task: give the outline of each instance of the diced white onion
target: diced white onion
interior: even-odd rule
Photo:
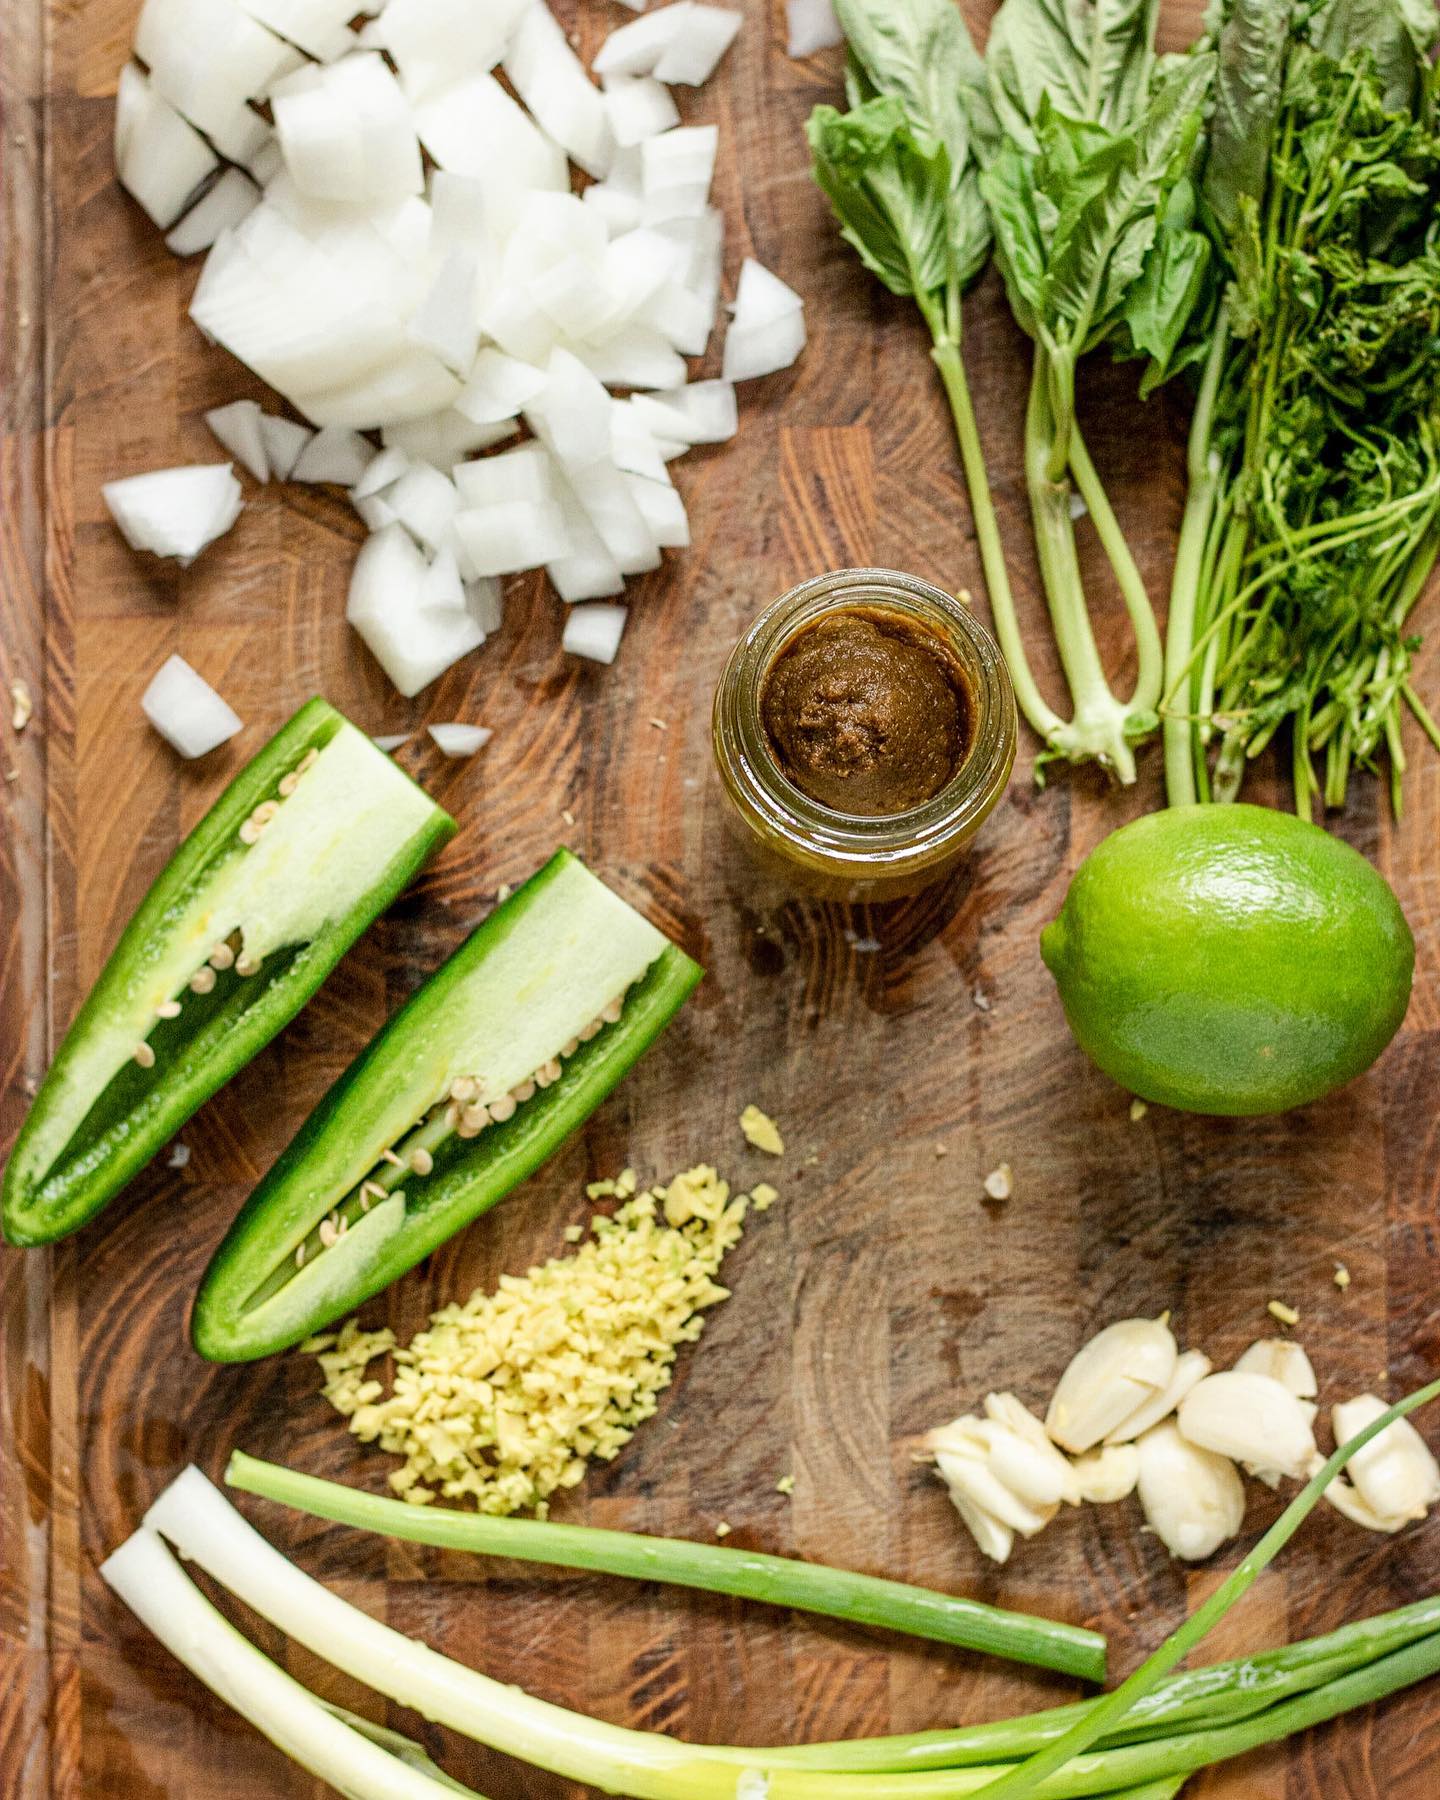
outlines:
[[[742,27],[743,15],[738,11],[701,4],[692,4],[682,26],[676,30],[651,71],[660,82],[698,86],[708,79]]]
[[[726,333],[722,363],[722,377],[731,383],[763,376],[790,367],[804,348],[806,335],[803,312],[794,312],[760,325],[742,325],[737,318]]]
[[[527,443],[512,451],[457,465],[454,470],[454,480],[464,506],[483,507],[511,500],[554,503],[558,498],[554,465],[545,447],[538,443]]]
[[[473,422],[456,410],[447,410],[416,421],[385,426],[380,433],[385,446],[402,449],[413,459],[425,461],[444,471],[449,471],[460,459],[485,449],[511,435],[516,428],[514,420],[480,424]]]
[[[611,398],[600,380],[574,354],[558,348],[551,355],[546,372],[546,386],[525,409],[525,416],[535,433],[561,462],[572,468],[583,468],[609,455],[611,444]]]
[[[657,545],[663,548],[684,548],[689,546],[691,538],[687,513],[682,499],[677,490],[666,482],[658,482],[640,475],[632,474],[625,477],[630,493]]]
[[[131,62],[120,72],[115,121],[115,154],[119,181],[160,229],[170,228],[183,213],[192,195],[215,173],[220,161],[204,140],[154,88],[138,66]]]
[[[392,754],[409,741],[410,733],[399,733],[397,734],[383,734],[372,737],[372,741],[377,748],[388,754]]]
[[[413,466],[392,486],[385,490],[384,497],[396,518],[420,543],[434,553],[448,540],[451,521],[455,518],[459,505],[459,497],[452,481],[432,466],[421,463]]]
[[[623,576],[642,573],[657,567],[661,561],[659,547],[625,482],[626,478],[608,461],[568,471],[566,478],[574,496]]]
[[[261,413],[259,421],[259,428],[273,479],[285,480],[290,478],[301,454],[314,435],[310,428],[284,417]]]
[[[242,10],[275,33],[323,63],[334,60],[354,45],[347,25],[359,9],[349,0],[237,0]]]
[[[213,541],[232,527],[242,508],[241,488],[229,463],[213,465],[194,465],[146,473],[104,484],[101,494],[117,526],[132,548],[177,560],[185,568]]]
[[[455,515],[454,530],[474,577],[498,576],[535,568],[567,554],[572,546],[564,515],[555,503],[547,501],[505,500],[484,507],[464,510]]]
[[[608,180],[591,184],[584,192],[581,200],[604,220],[609,231],[614,235],[631,231],[641,223],[642,201],[639,193]]]
[[[334,424],[365,430],[426,418],[449,408],[460,391],[460,380],[430,352],[413,345],[388,364],[331,391],[306,393],[297,403],[317,425]]]
[[[673,4],[618,28],[609,35],[593,59],[592,66],[597,75],[653,75],[659,62],[689,25],[691,15],[696,9],[690,0],[678,0]]]
[[[577,347],[576,357],[601,382],[612,386],[636,389],[669,388],[683,383],[687,370],[685,362],[660,332],[639,324],[631,324],[598,345]]]
[[[261,424],[261,409],[256,401],[242,400],[205,412],[205,422],[218,442],[260,482],[268,482],[271,477],[271,468]]]
[[[500,582],[494,578],[475,578],[464,582],[463,586],[467,608],[479,626],[489,635],[499,630],[503,622],[503,596]]]
[[[394,511],[382,497],[375,495],[357,498],[352,493],[350,500],[352,507],[370,532],[378,532],[397,522]]]
[[[633,146],[679,125],[680,115],[668,88],[650,76],[611,75],[603,80],[604,100],[612,134],[620,147]]]
[[[518,417],[519,412],[542,392],[546,384],[546,370],[510,356],[493,346],[487,346],[479,352],[468,380],[455,402],[455,410],[477,424],[501,423]]]
[[[547,572],[562,600],[569,602],[590,600],[623,593],[625,577],[569,486],[561,483],[560,499],[572,545],[569,554],[546,564]]]
[[[786,13],[788,34],[787,55],[794,59],[804,59],[822,50],[844,43],[844,33],[835,14],[832,0],[786,0]]]
[[[718,148],[718,127],[714,125],[679,127],[645,139],[641,146],[642,192],[647,196],[673,187],[700,184],[707,190],[712,179]]]
[[[222,232],[237,227],[260,202],[260,190],[242,169],[231,167],[225,169],[195,204],[190,207],[166,237],[166,245],[176,256],[191,256],[209,248]]]
[[[736,322],[749,326],[759,326],[771,323],[803,308],[802,297],[755,259],[747,257],[742,264],[738,283],[734,314]]]
[[[427,568],[426,559],[404,527],[394,523],[372,534],[362,547],[352,575],[346,615],[402,696],[412,697],[463,656],[484,642],[484,631],[468,611],[455,612],[422,605]]]
[[[179,655],[171,655],[150,681],[141,699],[142,709],[152,725],[181,756],[191,759],[205,754],[236,734],[242,727],[242,720],[211,686]]]
[[[621,472],[642,476],[654,482],[668,483],[669,477],[656,439],[651,429],[628,401],[612,402],[612,461]]]
[[[668,392],[633,396],[632,404],[637,414],[658,437],[667,437],[690,444],[723,442],[734,436],[738,429],[738,412],[733,384],[723,380],[711,380],[691,384]]]
[[[353,498],[359,500],[385,493],[414,467],[414,458],[400,446],[389,446],[374,457],[354,485]]]
[[[477,296],[479,275],[475,254],[464,247],[450,250],[424,300],[409,321],[407,331],[413,342],[433,351],[448,368],[462,376],[469,371],[475,359],[479,336]]]
[[[291,472],[291,479],[300,482],[337,484],[350,487],[360,480],[376,454],[373,445],[358,433],[347,428],[326,426],[318,430],[301,449]]]
[[[389,198],[418,194],[423,191],[423,170],[411,107],[392,72],[378,53],[363,50],[322,68],[307,70],[304,86],[285,85],[273,102],[275,125],[288,170],[301,190],[318,198],[375,205]]]
[[[435,552],[425,575],[421,592],[421,605],[423,609],[455,612],[466,610],[467,601],[455,552],[448,541]]]
[[[463,79],[415,103],[415,120],[422,143],[442,169],[474,178],[482,184],[496,211],[495,225],[506,230],[523,213],[525,194],[534,191],[569,191],[569,177],[563,150],[543,133],[493,76],[486,74]]]
[[[573,605],[568,612],[562,638],[562,650],[607,665],[613,663],[624,631],[628,609],[625,605],[603,604]]]
[[[592,84],[547,4],[532,4],[522,12],[505,54],[504,69],[516,91],[539,124],[588,174],[604,177],[616,149],[603,96]]]
[[[229,0],[145,0],[136,26],[133,50],[149,69],[152,84],[189,122],[204,132],[228,155],[241,159],[247,144],[251,152],[265,136],[264,122],[245,105],[250,99],[264,99],[275,81],[305,61],[297,49],[272,33]]]
[[[377,46],[388,50],[412,99],[420,98],[461,78],[490,72],[501,61],[519,19],[532,0],[417,0],[390,0],[375,23],[373,34]]]
[[[486,745],[493,734],[492,729],[456,722],[429,724],[427,731],[437,747],[447,758],[465,758],[473,755]]]

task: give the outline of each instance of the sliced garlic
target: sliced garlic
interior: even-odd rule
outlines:
[[[1051,1439],[1073,1454],[1081,1454],[1096,1445],[1171,1381],[1178,1358],[1174,1336],[1162,1320],[1135,1319],[1120,1320],[1095,1336],[1072,1359],[1055,1390],[1044,1422]]]
[[[1233,1366],[1238,1372],[1265,1374],[1278,1381],[1300,1400],[1313,1401],[1318,1395],[1318,1383],[1308,1355],[1297,1341],[1279,1338],[1266,1338],[1253,1342]]]
[[[1187,1350],[1177,1358],[1172,1376],[1167,1384],[1145,1401],[1114,1430],[1109,1433],[1105,1441],[1109,1444],[1129,1443],[1173,1413],[1188,1393],[1211,1372],[1213,1365],[1208,1357],[1196,1350]]]
[[[1260,1479],[1278,1476],[1303,1477],[1315,1453],[1314,1435],[1303,1403],[1275,1378],[1264,1374],[1232,1370],[1206,1376],[1182,1401],[1177,1414],[1178,1429],[1190,1443],[1250,1466]]]
[[[1071,1464],[1049,1437],[1041,1421],[1022,1404],[1014,1394],[1008,1392],[992,1393],[985,1397],[984,1410],[987,1419],[1017,1435],[1039,1455],[1044,1458],[1056,1484],[1057,1497],[1070,1505],[1079,1505],[1081,1497],[1074,1479]]]
[[[1238,1534],[1243,1523],[1245,1506],[1243,1485],[1234,1464],[1226,1457],[1200,1447],[1183,1437],[1176,1422],[1168,1419],[1147,1432],[1137,1444],[1139,1498],[1148,1524],[1175,1557],[1189,1561],[1202,1560]]]
[[[1440,1466],[1423,1438],[1408,1419],[1398,1419],[1353,1455],[1346,1467],[1350,1485],[1366,1509],[1381,1520],[1398,1522],[1379,1527],[1390,1531],[1407,1522],[1424,1518],[1430,1506],[1440,1500]],[[1337,1445],[1345,1442],[1389,1410],[1385,1402],[1370,1393],[1333,1407],[1332,1420]]]
[[[1109,1443],[1083,1454],[1071,1466],[1080,1499],[1093,1504],[1111,1504],[1125,1499],[1136,1487],[1139,1475],[1140,1459],[1136,1446],[1131,1443]]]

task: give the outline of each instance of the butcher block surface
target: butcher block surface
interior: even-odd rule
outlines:
[[[1246,1538],[1200,1570],[1172,1564],[1131,1503],[1067,1513],[999,1570],[984,1564],[915,1449],[919,1434],[1004,1387],[1040,1407],[1079,1342],[1114,1317],[1173,1309],[1179,1336],[1223,1364],[1273,1329],[1268,1300],[1294,1305],[1327,1402],[1369,1389],[1395,1396],[1440,1369],[1440,855],[1440,763],[1406,725],[1412,763],[1401,824],[1366,780],[1334,827],[1379,864],[1411,918],[1420,957],[1408,1023],[1374,1071],[1328,1101],[1274,1120],[1210,1121],[1152,1108],[1143,1117],[1073,1046],[1036,942],[1085,852],[1160,799],[1158,748],[1123,793],[1086,770],[1032,786],[1033,739],[970,860],[942,891],[877,910],[817,903],[764,883],[722,833],[709,762],[709,699],[725,655],[755,611],[793,581],[837,565],[882,564],[985,593],[951,433],[913,309],[884,295],[838,238],[808,175],[802,121],[838,91],[839,53],[788,61],[780,0],[744,0],[746,28],[709,86],[683,96],[686,119],[719,121],[728,282],[751,252],[806,296],[810,342],[796,368],[742,389],[740,437],[676,465],[696,543],[631,588],[630,628],[612,669],[561,656],[562,607],[539,576],[509,581],[503,631],[412,703],[398,699],[342,617],[360,526],[337,490],[249,484],[240,523],[184,574],[143,564],[105,516],[102,481],[217,455],[201,413],[262,388],[186,318],[197,263],[179,263],[112,177],[112,98],[135,18],[131,0],[2,0],[5,428],[0,450],[0,676],[29,683],[37,710],[21,735],[0,725],[0,1143],[8,1143],[59,1037],[147,885],[229,776],[307,696],[320,691],[370,732],[416,732],[399,759],[460,822],[460,833],[284,1034],[185,1127],[186,1165],[157,1161],[94,1224],[50,1251],[0,1251],[0,1790],[11,1800],[267,1800],[324,1793],[174,1663],[102,1585],[96,1567],[187,1460],[218,1477],[232,1446],[381,1491],[391,1459],[350,1439],[303,1355],[216,1369],[188,1348],[189,1298],[228,1219],[342,1067],[489,907],[563,841],[704,963],[709,977],[662,1040],[546,1170],[364,1311],[408,1333],[436,1307],[564,1249],[564,1228],[589,1218],[583,1184],[631,1165],[647,1179],[708,1159],[740,1186],[770,1178],[782,1193],[726,1264],[734,1298],[714,1312],[652,1423],[556,1510],[562,1518],[726,1542],[892,1575],[1098,1626],[1123,1672],[1208,1592],[1281,1503],[1253,1483]],[[729,1601],[392,1544],[246,1500],[245,1511],[299,1562],[364,1609],[495,1677],[609,1719],[706,1741],[778,1743],[971,1721],[1068,1697],[1067,1683],[961,1654]],[[1321,1509],[1206,1649],[1217,1656],[1336,1626],[1436,1587],[1440,1518],[1388,1540]],[[1203,1800],[1434,1800],[1440,1685],[1195,1780]],[[1163,593],[1182,506],[1184,395],[1135,406],[1133,369],[1090,368],[1081,387],[1088,436],[1155,593]],[[1019,453],[1027,355],[992,270],[966,303],[966,355],[1032,645],[1045,643],[1028,549]],[[182,764],[141,718],[139,695],[170,652],[180,651],[241,713],[244,732],[200,763]],[[579,1792],[395,1712],[459,1778],[496,1800]],[[259,1643],[323,1696],[382,1717],[384,1704],[252,1620]],[[480,757],[447,763],[422,726],[461,718],[494,730]],[[788,1148],[778,1164],[746,1146],[736,1121],[751,1101],[779,1119]],[[626,12],[585,0],[560,12],[588,55]],[[1430,597],[1417,685],[1440,696],[1440,618]],[[1014,1169],[1010,1201],[987,1202],[982,1180],[1001,1161]],[[1165,41],[1187,42],[1201,8],[1170,6]],[[1125,636],[1105,603],[1103,632],[1124,682]]]

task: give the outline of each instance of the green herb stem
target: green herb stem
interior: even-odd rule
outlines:
[[[1032,673],[1024,647],[983,452],[959,343],[944,334],[937,336],[931,353],[945,387],[959,444],[996,635],[1007,663],[1019,708],[1041,739],[1050,744],[1062,729],[1063,721],[1044,699]]]
[[[1088,1681],[1104,1681],[1105,1641],[1094,1632],[918,1587],[786,1558],[714,1545],[542,1521],[424,1508],[358,1491],[236,1453],[226,1471],[227,1484],[316,1515],[413,1542],[697,1588],[893,1630],[1042,1667]]]

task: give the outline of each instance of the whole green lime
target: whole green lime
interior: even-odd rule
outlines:
[[[1104,840],[1080,865],[1058,917],[1041,934],[1041,953],[1056,981],[1075,1038],[1101,1069],[1142,1099],[1205,1114],[1250,1115],[1282,1111],[1322,1096],[1368,1067],[1393,1037],[1407,1009],[1414,964],[1413,937],[1391,887],[1361,855],[1328,833],[1287,813],[1241,804],[1176,807],[1135,821]]]

